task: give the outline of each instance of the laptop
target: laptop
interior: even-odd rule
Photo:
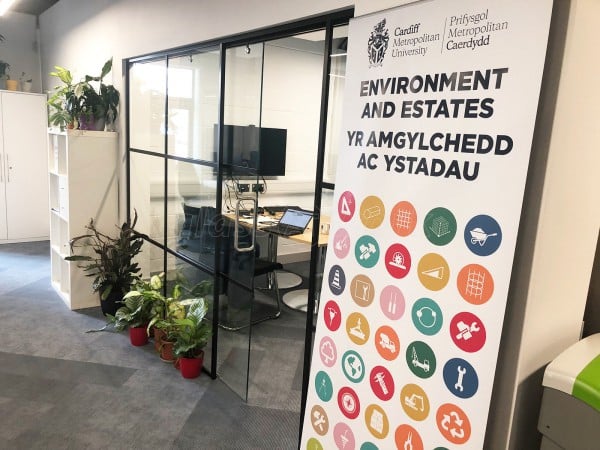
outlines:
[[[299,209],[287,209],[277,224],[261,228],[261,230],[284,236],[291,236],[304,233],[305,230],[312,218],[312,214],[310,211],[306,211]]]

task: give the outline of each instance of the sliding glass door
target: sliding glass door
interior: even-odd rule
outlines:
[[[139,259],[144,277],[165,272],[167,296],[176,283],[190,285],[209,279],[213,287],[209,300],[214,339],[206,349],[204,366],[213,378],[217,376],[244,399],[256,405],[300,411],[301,398],[307,389],[313,325],[321,265],[328,239],[319,234],[319,221],[328,215],[334,183],[345,59],[345,26],[353,10],[347,10],[278,27],[127,59],[127,215],[138,215],[137,231],[144,234],[147,242]],[[257,283],[258,266],[265,261],[299,260],[308,267],[301,294],[309,308],[305,312],[283,306],[280,320],[264,322],[260,319],[278,317],[280,309],[273,293],[265,296],[263,288],[277,286],[275,277],[270,273]],[[257,230],[257,209],[273,205],[281,207],[292,205],[314,212],[312,242],[303,245]]]

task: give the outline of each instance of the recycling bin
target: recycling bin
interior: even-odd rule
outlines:
[[[591,450],[600,448],[600,332],[581,340],[567,349],[548,365],[545,371],[543,381],[543,394],[538,425],[538,429],[542,434],[541,450]]]

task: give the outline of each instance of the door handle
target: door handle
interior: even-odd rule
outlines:
[[[236,203],[235,221],[234,236],[234,249],[239,252],[249,252],[254,250],[255,246],[255,237],[257,221],[257,199],[254,197],[239,197]],[[239,232],[240,226],[239,221],[239,217],[240,203],[250,201],[253,203],[253,225],[251,235],[251,245],[247,247],[239,247]]]

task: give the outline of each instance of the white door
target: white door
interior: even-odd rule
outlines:
[[[20,239],[47,238],[49,234],[47,131],[46,98],[41,95],[18,93],[2,93],[2,102],[6,204],[7,217],[6,222],[8,239]]]
[[[2,114],[0,113],[0,240],[7,239],[7,219],[6,210],[5,187],[5,181],[6,173],[4,167],[4,158],[5,160],[3,149],[3,132],[2,134],[3,127]],[[0,95],[0,112],[2,109],[2,105],[3,95]]]

